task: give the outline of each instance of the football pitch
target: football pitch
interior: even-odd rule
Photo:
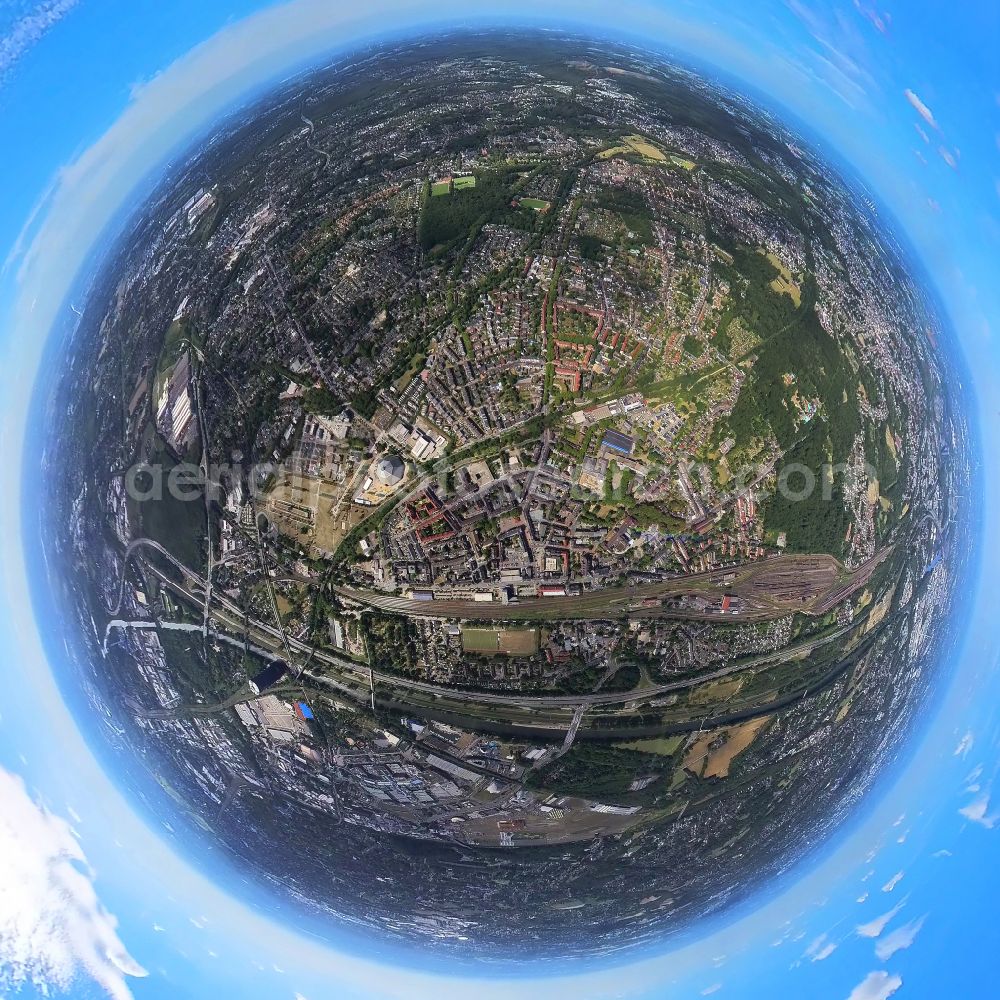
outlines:
[[[532,655],[539,650],[539,630],[535,628],[526,629],[482,628],[467,627],[462,629],[463,648],[465,652],[487,655],[496,654],[523,656]]]

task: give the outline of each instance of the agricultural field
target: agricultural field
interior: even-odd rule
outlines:
[[[689,749],[684,761],[684,768],[702,778],[724,778],[728,776],[733,763],[753,742],[756,737],[772,719],[769,715],[761,718],[750,720],[738,726],[726,729],[707,732],[698,737]]]

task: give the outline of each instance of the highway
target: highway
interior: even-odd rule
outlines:
[[[757,666],[800,657],[825,644],[840,639],[858,625],[856,621],[822,636],[789,646],[777,652],[750,657],[700,675],[654,685],[633,692],[598,692],[585,695],[526,695],[513,693],[483,692],[449,688],[388,673],[328,651],[316,649],[311,645],[291,636],[287,637],[288,648],[294,654],[330,669],[334,676],[308,671],[304,674],[314,680],[322,678],[356,700],[362,692],[366,701],[370,690],[370,681],[405,692],[410,691],[432,696],[441,711],[448,711],[448,703],[454,703],[454,712],[461,712],[463,705],[478,704],[521,709],[558,709],[570,713],[581,707],[638,705],[666,695],[708,683]],[[217,590],[213,594],[212,618],[224,629],[213,629],[214,634],[229,633],[246,637],[236,643],[258,652],[268,651],[273,656],[284,656],[283,636],[277,628],[246,616],[242,608]],[[205,588],[199,576],[179,563],[156,542],[144,539],[132,542],[127,551],[130,558],[142,548],[151,548],[178,568],[190,583],[181,585],[151,565],[150,570],[162,583],[186,600],[203,609]],[[130,623],[117,619],[113,625],[126,628]],[[125,588],[123,576],[120,592]]]

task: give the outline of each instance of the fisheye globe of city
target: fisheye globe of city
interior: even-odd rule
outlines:
[[[45,555],[79,689],[137,798],[158,787],[161,815],[319,927],[353,926],[379,941],[476,959],[618,955],[667,938],[737,905],[832,838],[894,758],[928,704],[968,536],[962,525],[968,439],[947,330],[891,226],[820,148],[744,95],[659,55],[567,34],[497,31],[412,40],[369,49],[283,82],[176,158],[92,279],[46,412]]]

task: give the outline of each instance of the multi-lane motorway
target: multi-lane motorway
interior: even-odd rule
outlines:
[[[520,714],[531,712],[533,726],[570,730],[582,717],[582,709],[604,708],[613,711],[620,706],[636,709],[669,695],[762,666],[800,658],[823,645],[840,640],[859,625],[858,621],[771,653],[745,658],[710,672],[650,686],[631,692],[598,692],[580,695],[536,695],[460,690],[398,676],[284,635],[275,626],[248,617],[238,604],[216,589],[211,594],[212,633],[233,635],[255,652],[270,651],[273,656],[284,656],[286,637],[296,673],[320,684],[334,688],[353,700],[367,700],[373,683],[382,688],[388,700],[398,701],[408,696],[443,713],[468,717],[474,708],[481,707]],[[206,580],[180,563],[161,546],[149,540],[137,540],[127,548],[127,561],[144,548],[155,552],[181,573],[180,581],[147,561],[147,569],[182,600],[203,610],[208,592]],[[118,617],[107,628],[150,627],[149,619],[131,621]],[[120,614],[128,562],[123,565],[118,604],[113,613]]]

